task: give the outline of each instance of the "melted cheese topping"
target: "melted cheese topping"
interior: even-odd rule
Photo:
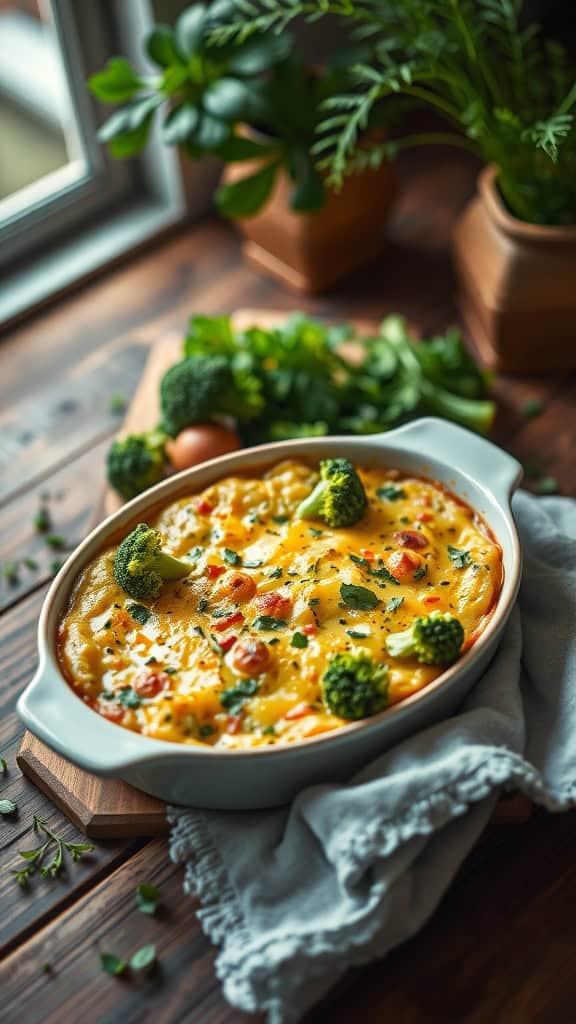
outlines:
[[[197,495],[183,498],[166,507],[150,523],[161,531],[167,552],[191,562],[190,576],[164,585],[158,599],[135,604],[113,580],[114,547],[104,552],[87,566],[78,580],[59,630],[59,655],[64,674],[79,696],[107,719],[150,737],[187,744],[203,743],[222,748],[244,748],[295,741],[347,725],[323,706],[319,683],[334,653],[364,648],[377,662],[389,665],[389,704],[394,704],[426,686],[444,670],[439,666],[420,665],[415,658],[393,659],[386,654],[385,636],[409,627],[414,617],[437,610],[457,615],[465,631],[464,651],[480,635],[497,601],[502,579],[501,551],[477,513],[435,483],[379,468],[358,469],[369,499],[369,512],[352,528],[332,529],[319,522],[297,520],[293,512],[319,479],[317,471],[301,461],[280,462],[261,476],[226,477]],[[349,608],[340,590],[343,583],[368,588],[379,601],[372,609]]]

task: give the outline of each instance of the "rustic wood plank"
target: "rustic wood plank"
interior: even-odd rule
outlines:
[[[0,618],[0,755],[8,762],[8,774],[0,777],[0,789],[3,798],[11,799],[18,804],[18,814],[0,819],[0,853],[2,857],[2,870],[0,874],[0,901],[2,908],[0,919],[0,955],[61,909],[113,866],[129,856],[137,846],[124,840],[95,842],[96,849],[91,858],[72,866],[68,878],[53,880],[35,879],[28,893],[18,887],[10,872],[19,865],[18,851],[38,844],[32,828],[34,814],[47,818],[54,829],[66,839],[80,841],[78,832],[44,795],[23,776],[16,764],[16,755],[24,730],[14,710],[16,699],[33,674],[37,664],[36,643],[36,625],[46,588],[42,588]]]
[[[76,1020],[81,1006],[82,1020],[89,1024],[122,1024],[144,1020],[200,1022],[204,1024],[260,1024],[264,1017],[237,1013],[224,1002],[213,968],[215,953],[202,932],[195,914],[196,901],[182,894],[182,870],[169,862],[166,843],[156,839],[39,932],[0,967],[3,1012],[8,1020],[16,1020],[25,1004],[27,1020],[52,1024]],[[129,955],[146,943],[155,943],[160,967],[150,978],[115,979],[105,974],[100,965],[100,952]],[[162,904],[155,918],[142,914],[136,907],[135,890],[139,883],[152,883],[161,890]],[[51,964],[49,973],[42,972],[43,963]]]

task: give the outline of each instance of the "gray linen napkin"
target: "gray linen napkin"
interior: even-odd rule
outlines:
[[[222,946],[216,965],[227,1001],[244,1012],[267,1011],[269,1024],[290,1024],[327,991],[347,968],[379,958],[420,929],[437,906],[456,871],[486,825],[503,786],[516,787],[550,810],[562,810],[576,803],[576,502],[560,498],[536,499],[521,491],[515,498],[514,509],[524,546],[525,570],[519,599],[500,647],[486,673],[455,716],[410,738],[366,767],[346,785],[314,786],[302,792],[288,808],[273,811],[230,813],[170,808],[172,859],[186,865],[185,889],[200,898],[199,917],[209,938]]]

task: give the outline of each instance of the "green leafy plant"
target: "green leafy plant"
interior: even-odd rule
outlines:
[[[233,218],[252,217],[267,201],[282,169],[294,183],[289,204],[294,211],[303,212],[320,208],[325,200],[325,186],[311,155],[324,100],[348,84],[346,61],[340,56],[327,68],[312,72],[294,48],[292,37],[275,31],[244,41],[217,42],[213,34],[234,16],[233,0],[216,0],[210,5],[195,3],[183,11],[173,27],[159,23],[143,41],[144,56],[158,69],[156,75],[139,74],[124,57],[112,57],[104,69],[91,77],[88,84],[93,95],[104,104],[122,104],[102,126],[98,136],[115,159],[136,156],[149,142],[154,122],[161,117],[161,139],[167,146],[179,146],[187,156],[198,160],[210,154],[227,163],[250,161],[245,175],[236,181],[224,184],[216,191],[216,201],[223,215]]]
[[[338,187],[346,174],[372,166],[408,147],[442,142],[466,148],[497,167],[499,192],[510,211],[520,219],[537,224],[574,224],[576,220],[576,132],[575,128],[576,82],[567,52],[561,43],[543,38],[538,25],[530,19],[527,0],[363,0],[236,0],[236,17],[215,28],[211,38],[222,45],[243,44],[262,33],[281,31],[298,15],[312,21],[330,13],[345,21],[370,49],[369,57],[351,67],[353,88],[331,95],[324,103],[325,114],[314,150],[320,167],[327,170],[329,183]],[[433,107],[447,122],[447,130],[409,134],[370,146],[358,145],[380,101],[392,97]]]
[[[65,870],[66,855],[69,854],[74,862],[79,861],[84,855],[93,851],[94,847],[90,844],[82,842],[78,843],[63,840],[50,829],[45,820],[35,815],[33,821],[34,832],[38,834],[42,840],[37,847],[20,852],[20,856],[25,861],[24,865],[12,872],[16,881],[21,887],[26,888],[32,875],[39,871],[41,876],[54,878]],[[47,862],[47,854],[52,853],[52,858]]]

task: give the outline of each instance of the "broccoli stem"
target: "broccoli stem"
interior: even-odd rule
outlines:
[[[317,484],[308,497],[303,500],[298,507],[297,513],[299,518],[305,519],[314,518],[321,512],[323,499],[325,493],[329,485],[327,482],[321,480]]]
[[[387,651],[393,657],[409,657],[414,653],[415,647],[412,628],[401,632],[388,635],[386,642]]]
[[[190,574],[191,568],[190,564],[184,562],[164,552],[161,552],[148,561],[146,561],[146,569],[159,574],[163,580],[170,580],[179,579]],[[129,570],[137,572],[138,565],[137,561],[129,564]]]
[[[495,404],[489,400],[481,400],[469,399],[456,395],[434,385],[423,378],[420,383],[421,393],[428,410],[442,417],[453,420],[470,429],[480,433],[487,433],[492,425],[495,413]]]

